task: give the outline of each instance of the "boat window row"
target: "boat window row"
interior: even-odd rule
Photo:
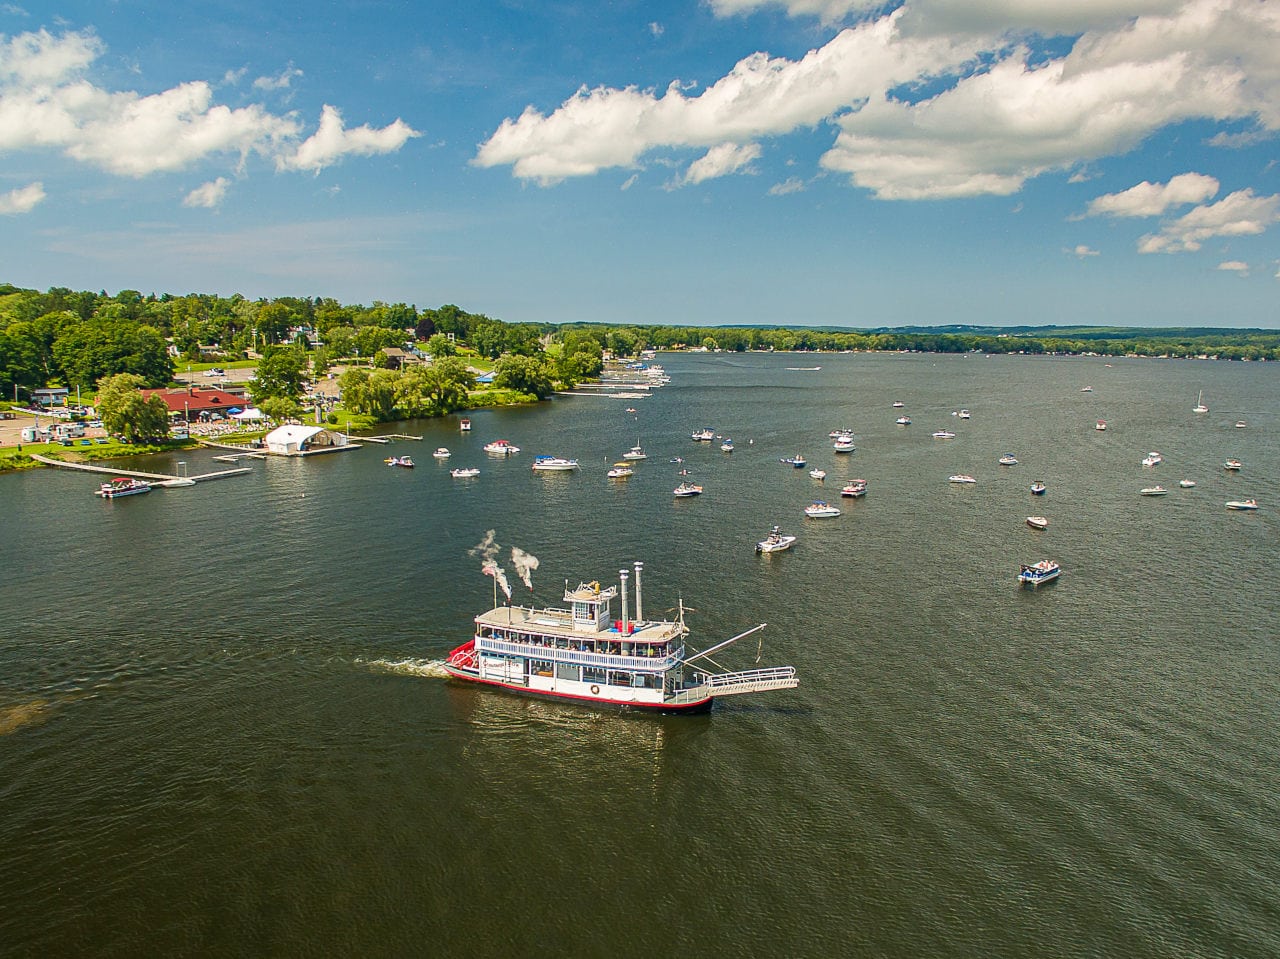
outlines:
[[[604,639],[595,641],[573,640],[561,637],[549,637],[544,635],[514,632],[482,627],[479,633],[480,638],[525,645],[537,648],[552,648],[606,655],[631,656],[645,658],[660,657],[668,654],[669,644],[665,642],[638,642]]]

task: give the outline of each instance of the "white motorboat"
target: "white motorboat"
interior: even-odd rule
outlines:
[[[734,442],[730,439],[726,438],[721,444],[720,449],[725,452],[733,452],[734,448]]]
[[[470,418],[462,418],[460,421],[460,431],[465,432],[471,431],[472,426]]]
[[[827,474],[826,471],[820,468],[816,468],[809,471],[809,475],[816,480],[825,480]]]
[[[852,439],[854,435],[854,431],[851,429],[836,429],[829,432],[828,437],[834,440],[843,437],[848,437]]]
[[[967,420],[971,418],[971,414],[969,410],[965,409],[961,409],[958,414],[958,418]]]
[[[1200,414],[1206,413],[1209,411],[1207,406],[1203,404],[1203,390],[1198,393],[1197,405],[1193,408],[1193,412]]]
[[[105,499],[112,499],[125,496],[149,493],[152,487],[150,483],[144,479],[127,477],[118,477],[108,482],[102,483],[95,494]]]
[[[1168,491],[1163,487],[1158,485],[1153,487],[1142,488],[1140,491],[1140,495],[1145,496],[1162,496],[1167,495]]]
[[[948,482],[952,484],[962,485],[971,484],[976,484],[977,481],[975,477],[965,474],[955,474],[948,477]]]
[[[756,550],[758,554],[784,551],[792,547],[798,538],[794,535],[786,535],[782,534],[779,526],[774,526],[767,538],[756,543]]]
[[[532,471],[549,472],[556,472],[571,471],[579,469],[579,462],[575,459],[569,459],[557,456],[542,455],[536,457],[532,467]]]
[[[1043,516],[1028,516],[1026,520],[1027,525],[1034,529],[1041,530],[1046,529],[1049,523],[1048,519]]]
[[[1142,463],[1143,467],[1153,467],[1159,465],[1163,460],[1162,456],[1159,452],[1153,451],[1143,458]]]
[[[1007,466],[1018,465],[1018,460],[1011,454],[1004,454],[999,458],[998,462],[1000,465]]]
[[[1031,484],[1030,489],[1031,495],[1041,496],[1045,494],[1047,487],[1042,481],[1036,481]]]
[[[846,453],[853,452],[856,448],[852,435],[843,435],[838,437],[833,445],[833,450],[837,453]]]
[[[403,456],[394,456],[386,458],[384,461],[387,465],[395,467],[414,468],[415,465],[410,455]]]
[[[504,439],[499,439],[485,445],[483,448],[486,453],[505,455],[512,455],[520,452],[520,448],[512,443]]]
[[[1227,509],[1238,511],[1255,511],[1259,508],[1256,500],[1252,499],[1237,501],[1228,501],[1225,505]]]
[[[1107,428],[1107,423],[1103,420],[1097,420],[1094,428],[1097,431],[1105,431]]]
[[[897,425],[910,425],[912,421],[909,416],[904,415],[899,417],[895,421]]]
[[[799,454],[795,455],[797,456],[780,458],[780,462],[787,464],[792,465],[797,469],[803,469],[807,464],[807,460]]]
[[[673,490],[673,495],[678,498],[683,498],[697,496],[702,494],[703,490],[702,486],[687,482],[683,482]]]
[[[694,441],[701,442],[712,442],[715,438],[714,430],[707,428],[694,431],[690,436]]]
[[[1193,488],[1196,486],[1196,482],[1192,480],[1188,479],[1183,479],[1179,481],[1180,488]]]
[[[1229,471],[1239,471],[1242,467],[1242,461],[1235,459],[1227,459],[1224,464],[1224,468]]]
[[[811,504],[804,509],[805,515],[811,518],[825,518],[839,516],[841,511],[836,507],[820,501]]]
[[[622,459],[632,461],[645,460],[647,455],[638,443],[622,455]]]
[[[900,401],[896,401],[892,403],[892,408],[902,408],[906,405]]]
[[[439,447],[432,453],[433,457],[439,459],[446,459],[451,456],[451,452],[446,447]]]
[[[470,478],[478,476],[480,472],[479,468],[470,467],[472,468],[455,468],[450,470],[450,473],[453,478]]]
[[[607,478],[613,479],[624,478],[628,477],[634,474],[634,470],[628,462],[617,462],[607,473]]]
[[[1239,420],[1234,424],[1235,428],[1240,429],[1247,428],[1247,422],[1243,420]]]
[[[842,489],[841,496],[848,498],[859,498],[866,495],[868,485],[866,480],[862,479],[854,479]]]
[[[1061,573],[1060,565],[1056,562],[1051,560],[1043,560],[1033,564],[1025,564],[1021,566],[1021,570],[1018,578],[1021,583],[1036,586],[1056,579]]]
[[[948,439],[955,438],[956,434],[954,432],[947,430],[941,430],[933,432],[932,437],[938,439]]]

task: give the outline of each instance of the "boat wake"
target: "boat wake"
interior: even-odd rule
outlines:
[[[411,659],[397,661],[385,659],[370,660],[356,659],[358,664],[368,666],[376,671],[435,678],[447,679],[449,675],[445,668],[445,661],[438,659]]]

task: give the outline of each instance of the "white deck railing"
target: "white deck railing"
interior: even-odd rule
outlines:
[[[665,672],[676,665],[684,650],[678,648],[666,657],[639,657],[616,654],[605,654],[555,647],[506,642],[488,637],[477,637],[476,642],[477,651],[519,656],[525,658],[635,672],[658,673]]]

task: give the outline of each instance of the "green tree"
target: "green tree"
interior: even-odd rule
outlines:
[[[297,416],[302,409],[296,400],[286,396],[268,396],[259,405],[260,410],[269,418],[279,423]]]
[[[263,401],[271,397],[284,397],[296,402],[302,394],[306,380],[304,355],[299,351],[291,348],[271,348],[259,363],[250,390],[253,399],[260,407]]]
[[[516,355],[507,355],[500,358],[495,365],[494,386],[535,396],[542,399],[551,395],[555,389],[552,375],[545,358]]]
[[[455,343],[443,334],[437,333],[432,335],[426,343],[424,349],[428,354],[435,358],[450,357],[456,354]]]
[[[146,383],[141,376],[129,373],[122,373],[102,378],[98,384],[97,410],[104,427],[111,433],[132,441],[167,437],[170,412],[164,401],[155,395],[145,399],[140,390]]]

